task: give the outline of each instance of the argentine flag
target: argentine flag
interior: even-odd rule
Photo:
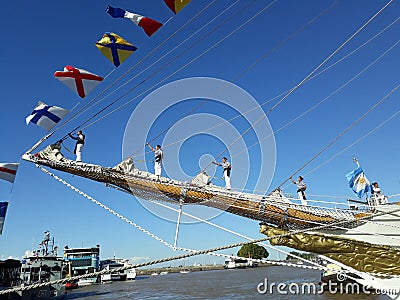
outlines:
[[[60,107],[54,106],[50,106],[44,103],[39,102],[30,115],[26,119],[26,124],[33,123],[44,128],[49,131],[63,118],[69,113],[69,110]]]
[[[371,189],[371,185],[369,181],[366,177],[361,167],[358,164],[358,167],[353,171],[347,174],[346,175],[349,185],[357,195],[360,198],[366,193],[370,191]]]

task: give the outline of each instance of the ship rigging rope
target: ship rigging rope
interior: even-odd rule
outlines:
[[[263,138],[231,157],[232,158],[238,156],[244,152],[256,146],[263,141],[271,137],[272,135],[277,133],[289,126],[312,111],[314,110],[326,101],[335,95],[364,73],[384,57],[400,43],[400,39],[392,45],[380,55],[369,64],[365,67],[359,72],[332,92],[327,96],[317,103],[293,119],[270,134]]]
[[[241,234],[229,229],[206,220],[200,218],[182,211],[181,210],[181,214],[182,214],[196,220],[221,230],[251,241],[254,239]],[[311,264],[317,269],[321,269],[321,265],[309,260],[303,258],[292,253],[285,251],[273,246],[263,243],[257,243],[275,251],[282,253]],[[149,200],[154,204],[173,211],[175,212],[179,212],[179,210],[162,203],[155,201]],[[231,255],[226,255],[214,253],[209,253],[207,254],[218,256],[231,257],[235,257]],[[125,193],[131,194],[126,191],[112,185],[109,186]],[[184,248],[176,248],[171,245],[167,247],[174,249],[178,249],[182,250]],[[258,261],[265,261],[265,258]],[[182,251],[188,251],[187,249]],[[189,250],[194,251],[196,250]]]
[[[390,225],[366,219],[356,219],[359,221],[366,223],[370,223],[379,225],[387,227],[393,227]],[[375,236],[381,236],[385,237],[385,235],[384,234],[376,233],[372,233],[362,230],[352,228],[353,231],[358,233],[367,234]],[[231,204],[230,207],[235,208],[241,209],[245,209],[253,213],[260,211],[257,209],[249,208],[245,208]],[[305,222],[310,224],[319,225],[323,225],[324,223],[308,220],[302,220]],[[153,203],[176,211],[176,210],[165,205],[159,204],[154,201],[150,201]],[[128,192],[112,185],[108,185],[111,187],[123,192],[128,193]],[[348,228],[346,227],[334,226],[332,227],[343,230],[348,230]],[[390,236],[389,238],[396,241],[400,240],[400,238]],[[309,205],[306,207],[313,208],[321,208],[318,206],[313,206]],[[289,207],[291,206],[290,204],[282,203],[278,201],[280,204],[285,206],[285,204]],[[274,215],[279,216],[279,214],[274,212],[270,212],[270,214]],[[297,219],[292,217],[288,217],[288,219]],[[209,221],[202,221],[204,222],[208,224],[213,224],[211,223],[207,223]],[[320,202],[325,203],[327,202],[319,201],[313,201],[316,202]],[[341,210],[344,211],[349,211],[353,212],[354,211],[348,210]],[[189,215],[194,218],[198,218],[197,217]],[[183,212],[182,212],[182,214],[187,214]],[[272,203],[275,201],[271,201]],[[333,202],[329,202],[327,203],[331,203]],[[343,203],[339,203],[342,204],[343,206]],[[203,201],[206,202],[208,201]]]
[[[240,8],[237,13],[229,18],[202,37],[195,42],[190,46],[185,48],[185,50],[163,65],[148,76],[119,97],[87,119],[75,128],[72,132],[78,128],[85,129],[93,125],[112,114],[116,111],[124,107],[135,100],[147,93],[189,65],[209,51],[223,41],[226,37],[222,40],[214,45],[203,53],[187,64],[180,68],[178,70],[152,86],[146,90],[110,112],[104,115],[98,119],[90,123],[89,122],[119,101],[135,89],[152,78],[156,74],[175,61],[182,56],[192,48],[210,35],[222,26],[227,22],[231,20],[236,15],[242,13],[244,9]],[[223,14],[231,7],[239,1],[236,2],[219,14],[216,18]],[[196,33],[200,31],[205,27],[213,22],[210,21],[200,29]],[[252,5],[256,0],[253,0],[245,9]],[[183,41],[180,45],[191,38],[194,34]],[[249,20],[241,25],[237,30],[249,22]],[[65,135],[62,139],[66,139],[69,135]],[[175,49],[175,48],[166,54],[167,55]],[[273,4],[268,4],[267,8],[272,5]],[[105,96],[107,97],[113,93],[113,92]],[[123,86],[131,81],[132,79],[123,85]],[[279,0],[275,0],[272,2],[276,2]],[[135,79],[138,76],[134,76]],[[90,124],[86,125],[88,122]],[[85,127],[81,127],[85,125]]]
[[[159,237],[115,211],[80,190],[59,177],[40,166],[36,165],[40,170],[49,175],[55,179],[73,190],[97,205],[131,225],[137,229],[171,249],[183,251],[188,252],[195,252],[196,250],[180,247],[175,247],[171,244],[165,241]],[[185,215],[220,229],[251,241],[255,240],[218,225],[212,223],[184,212],[181,212]],[[319,266],[319,265],[313,262],[309,262],[308,260],[279,249],[275,249],[271,246],[263,243],[261,244],[265,246],[281,252],[287,255],[290,255],[296,258]],[[232,257],[232,255],[228,255],[209,252],[208,254],[220,257]],[[167,206],[160,203],[155,202],[151,201],[155,204],[168,208],[172,210],[177,211],[176,209]]]
[[[373,36],[356,48],[338,60],[314,75],[307,80],[308,82],[329,70],[346,59],[371,42],[383,33],[400,20],[400,17],[399,17],[393,21]],[[208,132],[218,127],[234,120],[238,118],[246,115],[252,112],[258,108],[258,106],[256,106],[247,111],[237,115],[227,120],[208,128],[205,132]],[[291,124],[295,121],[301,118],[309,112],[314,109],[322,103],[325,99],[315,106],[314,106],[306,112],[297,117],[290,122],[273,132],[276,133],[282,130]],[[378,58],[359,73],[355,76],[358,77],[367,70],[370,66],[374,64],[390,51],[391,51],[393,47],[397,45],[399,41],[398,41],[387,50]],[[287,93],[291,90],[289,89],[266,101],[260,104],[260,107],[262,107]],[[310,23],[318,17],[316,17],[294,33],[292,34],[282,42],[278,45],[281,45],[288,41],[288,39],[304,29],[306,25],[312,24]],[[267,135],[269,136],[263,138],[259,141],[251,145],[247,148],[238,154],[232,157],[235,157],[245,151],[254,147],[272,135]],[[164,149],[168,147],[184,141],[186,139],[182,139],[163,146]],[[142,156],[134,153],[131,157],[135,157]],[[150,142],[160,136],[161,135],[157,135],[157,137],[153,138]],[[144,153],[144,155],[153,152],[149,151]],[[271,54],[272,50],[267,53]],[[277,49],[277,45],[274,49]],[[258,62],[261,58],[257,60]],[[254,63],[251,65],[254,66]],[[340,90],[337,90],[336,93]],[[266,55],[262,56],[265,57]],[[237,79],[238,77],[234,78]]]
[[[370,23],[388,7],[394,0],[390,0],[376,13],[343,43],[334,51],[321,63],[310,73],[294,87],[281,99],[266,112],[264,116],[259,119],[235,140],[228,146],[219,154],[214,158],[216,159],[220,158],[228,149],[238,141],[252,129],[252,126],[254,126],[269,115],[272,112],[290,96],[295,91],[307,81],[315,73],[334,56],[346,45],[354,38]],[[207,169],[212,163],[210,162],[203,170],[203,171]]]
[[[93,103],[98,98],[110,89],[122,79],[126,76],[142,63],[149,57],[166,43],[177,34],[181,31],[194,20],[202,14],[218,0],[213,0],[186,22],[181,26],[173,33],[164,40],[156,47],[147,54],[134,65],[130,68],[123,74],[115,80],[109,85],[105,88],[97,95],[90,101],[86,104],[72,116],[66,119],[67,120],[58,127],[57,127],[45,136],[35,144],[32,148],[27,151],[28,154],[39,146],[39,145],[52,136],[52,135],[74,119],[85,111],[84,109]],[[164,25],[169,22],[172,18],[171,16]],[[107,75],[108,77],[116,68],[112,72]],[[73,132],[74,130],[70,131]]]
[[[221,230],[232,234],[250,241],[253,241],[254,239],[234,231],[224,227],[198,217],[190,214],[183,211],[181,211],[182,214],[193,219],[201,222]],[[315,266],[320,268],[321,266],[318,264],[312,261],[310,261],[294,254],[280,249],[276,247],[263,243],[258,243],[268,248],[282,253],[311,264]],[[154,204],[175,212],[179,212],[179,210],[162,203],[155,201],[151,201],[150,199],[150,202]],[[178,249],[182,250],[184,248],[176,248],[171,245],[167,247],[169,247],[173,249]],[[222,256],[228,257],[232,257],[232,255],[224,255]],[[210,254],[219,256],[215,253],[208,253]],[[129,194],[126,190],[120,190],[122,191]],[[115,187],[111,185],[111,187],[113,187],[114,188]],[[194,250],[189,250],[192,251],[196,251]],[[116,188],[119,190],[121,189]],[[183,251],[187,251],[187,248],[186,250]]]
[[[313,161],[329,148],[335,143],[350,130],[355,126],[370,113],[374,110],[400,88],[400,84],[399,84],[394,88],[360,117],[350,125],[336,137],[324,147],[310,159],[303,165],[294,172],[293,172],[291,176],[293,176],[298,173],[302,170]],[[279,188],[286,183],[289,179],[285,179],[278,187]]]
[[[265,6],[265,7],[250,18],[246,20],[243,24],[241,24],[235,29],[231,32],[215,43],[206,50],[172,73],[147,89],[143,92],[111,111],[94,121],[82,128],[85,129],[99,122],[105,118],[116,112],[140,97],[146,94],[150,91],[176,74],[209,52],[242,28],[253,20],[270,7],[279,0],[275,0],[270,3]],[[221,26],[226,22],[230,20],[234,16],[228,18],[225,22],[219,25],[210,32],[205,36],[184,50],[180,55],[182,55],[189,50],[196,44]],[[242,9],[236,13],[238,14],[241,13],[243,9]],[[167,65],[171,63],[171,60]],[[166,66],[165,64],[162,68]],[[86,121],[84,124],[88,123]]]
[[[312,173],[321,167],[325,165],[352,147],[360,142],[379,129],[394,118],[398,116],[400,114],[400,110],[397,111],[397,112],[393,114],[388,118],[386,119],[377,126],[371,130],[366,133],[366,134],[359,138],[354,142],[335,154],[330,158],[309,171],[304,175],[306,176]],[[400,194],[396,195],[393,196],[399,196]],[[386,197],[390,197],[392,196],[388,196]]]
[[[248,240],[252,240],[254,239],[224,227],[211,222],[200,218],[182,211],[182,214],[187,216],[191,218],[221,230],[235,235]],[[283,250],[271,245],[264,243],[257,243],[268,248],[276,251],[290,256],[303,261],[320,268],[320,265],[310,260],[305,259],[294,254]],[[393,228],[400,228],[400,226],[393,225],[369,220],[362,220],[370,223],[385,226]],[[151,201],[152,203],[170,210],[177,212],[179,212],[179,210],[162,203],[155,201]],[[361,233],[365,233],[365,231],[358,231]],[[343,229],[343,227],[338,227],[338,229]]]
[[[141,226],[128,219],[122,215],[88,195],[51,172],[40,166],[36,165],[41,171],[50,176],[79,194],[112,214],[116,216],[157,241],[171,249],[183,251],[188,252],[193,252],[198,251],[190,249],[179,247],[175,247],[171,244],[165,241],[156,235],[150,232]],[[251,238],[208,221],[184,212],[181,213],[185,215],[209,225],[238,236],[246,239],[250,241],[255,240]],[[269,245],[263,243],[259,243],[267,247],[309,263],[318,267],[321,267],[317,263],[310,261],[293,254]],[[179,211],[164,204],[152,201],[152,203],[174,211]],[[206,254],[222,257],[232,257],[232,255],[227,255],[210,252]]]
[[[234,208],[239,208],[243,209],[248,210],[253,214],[258,212],[258,210],[254,209],[245,208],[233,205],[230,206]],[[319,225],[323,225],[321,223],[305,220],[303,220],[307,223]],[[358,231],[362,233],[366,233],[369,234],[366,232],[354,229],[352,230]],[[398,240],[400,238],[393,237],[389,237],[392,239]],[[286,205],[289,207],[292,205],[290,204],[280,204],[282,205]],[[378,234],[374,233],[376,234],[372,234],[370,235],[383,236],[379,234]],[[308,208],[313,208],[313,206],[308,206]],[[341,228],[341,227],[338,229],[349,229],[347,228]],[[321,208],[319,207],[314,207],[319,209]],[[357,218],[357,220],[360,220],[360,218]],[[292,217],[288,217],[291,219],[292,219]],[[45,171],[48,172],[50,171]],[[54,174],[53,176],[55,176]],[[272,202],[274,202],[273,200]],[[278,215],[277,213],[276,215]],[[293,219],[295,219],[294,217]]]
[[[110,107],[117,102],[134,89],[142,84],[154,76],[158,72],[170,64],[184,54],[189,50],[195,45],[207,37],[216,30],[223,25],[233,17],[226,20],[193,44],[167,63],[162,66],[145,79],[143,80],[132,88],[122,96],[118,98],[105,107],[103,108],[78,126],[74,130],[70,131],[72,132],[78,128],[85,129],[93,125],[117,111],[150,91],[168,79],[176,74],[183,69],[207,53],[244,26],[268,8],[274,3],[279,0],[275,0],[270,4],[268,4],[265,8],[249,19],[228,35],[201,54],[168,76],[152,86],[141,93],[115,109],[89,124],[82,128],[81,127]],[[43,141],[50,137],[54,133],[52,133],[43,138],[29,150],[26,152],[29,153],[34,149],[38,147]],[[66,139],[69,135],[65,135],[62,139]],[[236,13],[238,14],[242,12],[243,8]],[[60,128],[56,129],[59,130]]]
[[[182,56],[198,43],[210,35],[221,26],[225,24],[223,23],[214,28],[216,29],[210,32],[204,36],[196,42],[176,56],[167,63],[163,65],[131,88],[108,105],[99,111],[91,117],[81,124],[74,129],[75,130],[83,126],[91,120],[98,116],[101,113],[122,99],[130,93],[146,82],[153,77],[162,70]],[[98,101],[98,103],[86,108],[82,113],[88,110],[117,91],[131,82],[160,61],[182,45],[210,24],[214,23],[216,19],[217,19],[239,2],[239,0],[236,0],[235,2],[225,9],[215,17],[209,21],[199,29],[181,42],[158,59],[142,70],[136,74],[126,82],[108,94]],[[251,6],[256,1],[254,0],[249,6]],[[242,8],[238,13],[244,12]],[[63,139],[67,138],[66,134]]]
[[[255,67],[265,59],[274,53],[299,34],[303,32],[306,28],[312,24],[329,11],[339,2],[337,1],[325,9],[316,16],[310,20],[301,27],[291,34],[270,50],[269,50],[254,62],[248,66],[232,79],[232,82],[235,82]],[[182,119],[192,114],[209,101],[209,99],[206,99],[203,101],[192,110],[183,116]],[[151,143],[158,138],[170,130],[174,126],[171,125],[147,142]],[[135,157],[138,152],[144,148],[141,147],[135,151],[130,157]],[[215,97],[220,93],[221,89],[215,92]],[[240,114],[235,117],[232,120],[243,115],[244,114]],[[268,100],[264,105],[275,99]],[[249,112],[258,108],[256,107],[249,111]],[[218,123],[215,127],[219,127]],[[222,124],[226,122],[220,123]],[[162,147],[165,148],[165,146]]]
[[[38,165],[36,165],[39,169],[65,185],[96,204],[115,215],[121,219],[142,231],[156,239],[163,244],[169,247],[169,244],[156,236],[152,234],[143,228],[139,226],[105,205],[86,194],[64,180],[42,167]],[[383,234],[375,233],[371,233],[361,230],[353,229],[356,232],[373,235],[374,236],[384,236]],[[325,224],[314,221],[302,220],[307,223],[314,224],[321,226]],[[349,228],[338,226],[340,225],[334,225],[337,223],[331,223],[332,227],[339,229],[347,230]],[[370,222],[370,220],[368,220],[369,216],[365,218],[362,217],[357,219],[357,221]],[[382,215],[400,211],[400,207],[399,209],[395,209]],[[400,238],[390,236],[389,238],[396,240],[400,240]],[[184,250],[183,248],[179,248],[180,250],[187,251],[195,251],[188,249]],[[350,221],[346,220],[346,223],[353,222],[354,220]],[[234,205],[231,205],[231,207],[240,208]],[[259,211],[254,209],[247,209],[253,211]],[[381,215],[381,213],[378,213],[373,216]],[[278,215],[277,213],[272,212],[270,213]]]
[[[331,271],[337,274],[342,272],[347,273],[347,270],[342,270],[338,271],[319,264],[311,260],[303,258],[299,256],[289,252],[283,250],[278,248],[278,247],[266,244],[266,243],[261,242],[257,244],[264,246],[268,248],[287,255],[287,257],[292,257],[299,260],[311,264],[309,265],[300,265],[307,269],[322,270],[327,271]],[[244,235],[229,229],[208,221],[182,211],[182,214],[199,221],[219,229],[235,235],[248,240],[253,240],[253,239]],[[277,262],[264,259],[260,259],[259,262],[291,267],[292,266],[300,266],[297,264],[288,263],[282,262]],[[179,212],[179,210],[171,207],[162,203],[155,201],[151,201],[152,203],[176,212]],[[356,281],[356,279],[350,275],[346,275],[347,278],[352,279]],[[390,226],[392,225],[386,224],[381,224]],[[227,255],[227,257],[233,257],[228,255]],[[208,254],[213,254],[212,252]],[[380,223],[376,222],[372,222],[375,223]]]
[[[96,276],[113,272],[118,272],[130,269],[143,267],[153,265],[170,261],[177,260],[218,251],[242,246],[247,244],[264,242],[273,238],[278,238],[288,236],[299,233],[304,233],[308,231],[323,229],[333,225],[345,224],[351,222],[347,220],[343,220],[334,224],[326,224],[315,228],[298,230],[284,234],[279,235],[272,237],[267,237],[255,240],[237,243],[213,248],[204,250],[200,250],[186,254],[159,259],[138,264],[125,266],[111,270],[104,270],[97,272],[81,275],[43,283],[17,287],[0,291],[0,295],[20,291],[27,290],[57,284],[62,284],[70,281]],[[36,166],[49,175],[62,182],[63,180],[45,169],[38,165]],[[86,194],[64,181],[68,186],[83,196]],[[382,215],[390,213],[389,212],[384,212],[376,214]],[[379,276],[390,276],[390,274],[379,274]],[[100,206],[104,208],[105,206],[99,202]],[[98,202],[98,201],[92,198],[94,201]],[[394,210],[396,211],[400,211],[400,209]],[[130,221],[126,217],[126,221]],[[391,276],[395,278],[399,276]],[[118,214],[113,212],[116,216]],[[392,214],[395,211],[391,211]],[[321,268],[326,268],[321,266]],[[338,270],[331,270],[334,271]]]

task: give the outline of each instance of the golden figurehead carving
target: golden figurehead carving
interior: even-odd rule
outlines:
[[[277,236],[290,233],[290,231],[285,230],[266,225],[261,225],[260,232],[272,238],[270,240],[271,245],[285,246],[299,250],[323,255],[353,268],[361,272],[380,273],[394,275],[400,275],[400,251],[392,247],[381,245],[377,245],[336,236],[329,236],[315,233],[311,234],[305,233],[299,233],[273,238]]]

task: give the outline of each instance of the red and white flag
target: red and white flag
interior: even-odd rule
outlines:
[[[53,74],[59,80],[66,85],[72,90],[78,94],[82,99],[93,90],[103,79],[102,77],[82,69],[75,68],[71,66],[66,66],[63,71],[58,71]]]
[[[140,27],[142,27],[145,32],[148,36],[150,36],[158,30],[162,25],[162,24],[157,21],[147,17],[134,13],[126,11],[124,17],[131,20],[133,23]]]
[[[14,182],[19,164],[20,163],[0,163],[0,179],[2,179],[8,181],[12,183]]]
[[[124,10],[124,9],[112,7],[113,6],[108,6],[107,9],[107,13],[111,15],[114,18],[125,18],[130,20],[135,24],[138,26],[142,27],[145,32],[148,36],[150,36],[156,32],[163,24],[157,21],[141,15]]]

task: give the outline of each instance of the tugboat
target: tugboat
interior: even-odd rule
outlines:
[[[30,256],[26,257],[21,261],[20,284],[12,287],[28,287],[31,285],[59,280],[63,278],[63,258],[57,256],[58,247],[54,246],[54,238],[50,238],[50,232],[46,231],[43,241],[39,245],[39,249],[33,252]],[[65,297],[65,284],[53,284],[42,287],[36,287],[20,291],[0,295],[0,299],[15,300],[13,299],[23,300],[40,298],[41,299],[61,299]]]
[[[324,291],[332,293],[349,294],[371,293],[375,291],[371,287],[364,286],[356,280],[362,280],[362,278],[356,274],[352,273],[346,273],[344,268],[343,268],[337,264],[330,262],[325,262],[322,264],[326,266],[327,270],[323,271],[321,275],[321,280],[320,284]]]

